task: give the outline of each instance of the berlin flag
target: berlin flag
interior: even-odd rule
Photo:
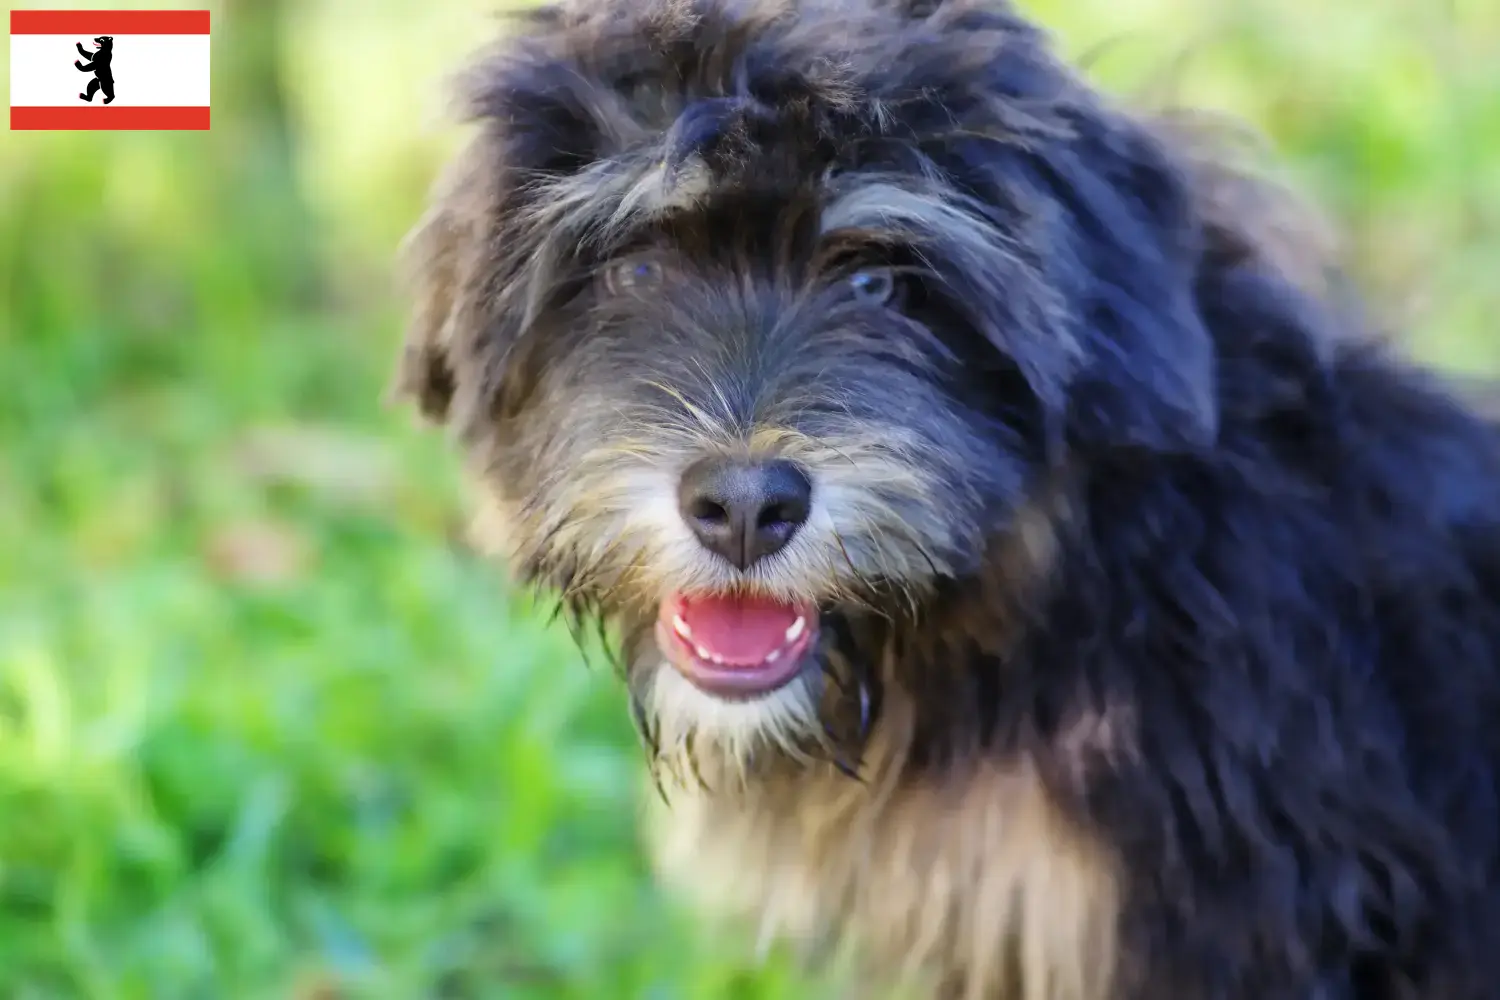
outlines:
[[[52,11],[48,10],[15,10],[10,13],[10,126],[12,130],[203,130],[210,128],[210,61],[209,10]]]

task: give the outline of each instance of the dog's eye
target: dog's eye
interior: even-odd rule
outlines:
[[[848,284],[857,300],[872,305],[886,305],[895,297],[898,284],[894,272],[888,268],[867,268],[854,272],[848,279]]]
[[[654,285],[660,281],[662,272],[661,266],[656,260],[636,260],[616,262],[606,270],[604,275],[606,287],[613,295],[629,290]]]

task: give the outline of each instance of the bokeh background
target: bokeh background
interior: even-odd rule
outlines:
[[[453,461],[440,437],[381,401],[402,324],[391,259],[438,163],[463,133],[444,119],[444,78],[496,28],[489,0],[223,0],[213,5],[213,130],[209,133],[9,133],[0,144],[0,996],[11,998],[794,998],[816,994],[778,959],[756,970],[741,940],[709,933],[653,890],[637,844],[640,764],[617,683],[465,549]],[[1477,0],[1027,0],[1105,87],[1147,102],[1186,100],[1240,116],[1266,135],[1287,176],[1328,209],[1383,326],[1409,332],[1411,349],[1452,370],[1500,372],[1500,4]]]

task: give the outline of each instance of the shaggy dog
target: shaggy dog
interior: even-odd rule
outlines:
[[[1053,57],[1043,37],[1000,0],[579,0],[527,13],[466,85],[476,132],[410,240],[419,302],[398,385],[453,431],[481,488],[483,533],[524,580],[559,596],[570,621],[610,631],[664,798],[655,840],[662,871],[717,911],[817,956],[848,946],[874,985],[975,1000],[1467,1000],[1500,997],[1500,436],[1438,383],[1360,333],[1274,193],[1206,158],[1180,128],[1114,108]]]

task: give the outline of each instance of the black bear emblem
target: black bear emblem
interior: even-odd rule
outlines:
[[[75,67],[82,72],[94,72],[95,78],[88,83],[87,90],[79,95],[84,101],[91,102],[96,92],[102,88],[104,95],[103,105],[111,103],[115,98],[113,77],[111,66],[113,43],[113,36],[97,36],[94,41],[98,47],[93,54],[84,49],[81,43],[76,43],[76,47],[80,54],[91,61],[86,64],[75,60]]]

